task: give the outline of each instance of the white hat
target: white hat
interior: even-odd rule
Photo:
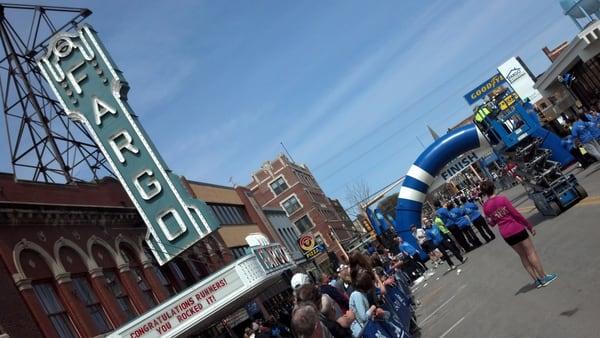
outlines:
[[[311,284],[311,282],[310,278],[307,274],[301,273],[297,273],[295,274],[294,274],[291,280],[291,285],[292,289],[297,289],[302,286],[304,285]]]
[[[341,264],[337,269],[336,271],[339,273],[340,272],[347,268],[348,268],[348,266],[344,264]]]

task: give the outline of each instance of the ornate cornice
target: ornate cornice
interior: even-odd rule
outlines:
[[[12,226],[42,225],[55,226],[78,226],[82,225],[91,226],[124,226],[131,227],[137,225],[144,228],[142,220],[137,212],[131,209],[115,209],[89,208],[65,206],[17,205],[4,204],[0,203],[0,224]]]

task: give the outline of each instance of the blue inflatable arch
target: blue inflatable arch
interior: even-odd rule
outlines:
[[[410,232],[410,225],[419,225],[421,221],[422,206],[430,186],[436,177],[445,165],[464,153],[482,147],[489,147],[486,139],[473,123],[449,132],[438,139],[423,151],[408,171],[399,193],[396,209],[395,230],[404,240],[418,248],[416,240]]]

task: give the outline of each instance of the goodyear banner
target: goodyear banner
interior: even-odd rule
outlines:
[[[496,74],[472,90],[468,93],[463,96],[469,105],[472,105],[481,100],[485,98],[486,95],[490,93],[495,89],[501,86],[507,87],[508,83],[502,74],[496,72]]]

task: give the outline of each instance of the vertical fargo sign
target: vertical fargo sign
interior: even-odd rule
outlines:
[[[154,146],[142,128],[127,102],[127,94],[129,86],[90,26],[84,25],[74,34],[60,33],[53,37],[45,56],[38,61],[39,68],[70,118],[84,124],[105,156],[148,227],[146,240],[161,266],[218,227],[218,221],[205,203],[191,197],[183,186],[179,177],[170,172]]]

